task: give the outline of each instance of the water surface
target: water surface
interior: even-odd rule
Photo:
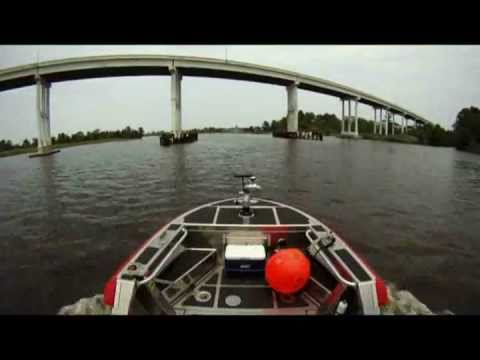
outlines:
[[[161,148],[157,137],[68,148],[53,156],[31,159],[24,155],[0,159],[0,314],[50,314],[78,299],[102,292],[104,283],[126,256],[161,226],[181,213],[202,203],[236,195],[240,184],[231,175],[236,172],[253,172],[257,177],[264,197],[292,204],[319,218],[341,235],[387,279],[411,291],[434,311],[449,309],[457,313],[480,313],[480,156],[445,148],[367,141],[344,140],[328,137],[322,142],[279,139],[267,135],[201,134],[197,143]]]

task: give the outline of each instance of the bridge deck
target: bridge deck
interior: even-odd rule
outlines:
[[[359,102],[375,107],[389,109],[392,113],[399,114],[422,123],[431,123],[423,117],[404,108],[370,94],[334,82],[319,78],[280,69],[241,62],[193,57],[153,55],[112,55],[47,61],[0,70],[0,92],[20,87],[34,85],[36,74],[51,82],[57,82],[93,78],[124,76],[165,76],[170,74],[170,69],[177,68],[183,76],[195,76],[250,81],[285,86],[296,82],[299,89],[321,93],[346,99],[358,98]]]

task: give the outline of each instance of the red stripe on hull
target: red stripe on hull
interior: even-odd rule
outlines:
[[[121,271],[128,263],[132,259],[152,240],[166,227],[164,226],[159,230],[151,237],[145,241],[125,260],[117,269],[107,282],[104,288],[104,304],[113,307],[115,301],[116,287],[117,279],[118,275]]]
[[[375,283],[376,289],[377,299],[379,306],[383,306],[388,304],[389,300],[388,299],[388,293],[387,288],[384,281],[382,277],[378,275],[364,258],[359,254],[352,249],[344,240],[346,246],[357,256],[373,275],[375,279]]]

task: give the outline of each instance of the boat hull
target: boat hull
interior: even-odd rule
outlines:
[[[128,314],[137,311],[149,313],[258,315],[283,314],[332,314],[345,305],[348,313],[369,314],[380,314],[380,306],[386,303],[386,289],[382,279],[344,240],[318,219],[299,209],[279,202],[259,198],[252,207],[252,216],[243,217],[238,199],[233,198],[205,204],[182,214],[164,226],[149,239],[114,273],[105,289],[105,303],[111,306],[114,314]],[[264,271],[264,262],[255,262],[254,272],[246,271],[232,272],[225,259],[225,247],[232,243],[245,245],[260,244],[266,248],[267,259],[280,247],[298,248],[308,257],[313,268],[310,280],[304,288],[289,299],[275,292],[266,281]]]

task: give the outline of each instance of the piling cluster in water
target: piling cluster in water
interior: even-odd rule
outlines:
[[[187,143],[194,142],[198,140],[198,132],[196,131],[190,130],[192,131],[182,131],[178,137],[175,137],[175,134],[171,132],[162,132],[160,135],[160,144],[163,146],[167,146],[178,143]]]
[[[321,141],[323,140],[323,136],[322,132],[318,131],[298,132],[276,131],[275,131],[271,133],[273,137],[290,138],[300,139],[311,140],[317,140]]]

